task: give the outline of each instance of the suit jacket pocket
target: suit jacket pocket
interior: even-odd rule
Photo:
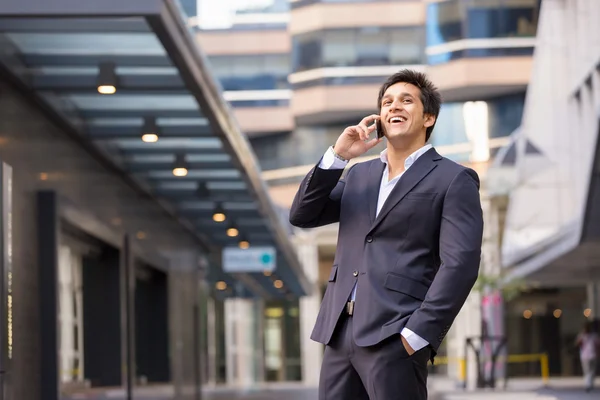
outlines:
[[[422,301],[425,297],[429,288],[424,284],[420,282],[410,278],[394,273],[388,272],[385,279],[384,283],[384,287],[390,290],[402,293]]]
[[[336,279],[337,271],[337,267],[335,264],[332,268],[328,281],[330,282],[334,282]]]
[[[429,200],[433,200],[437,195],[437,193],[433,192],[410,192],[406,194],[405,199],[420,200],[426,201]]]

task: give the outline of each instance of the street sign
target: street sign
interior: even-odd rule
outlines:
[[[247,249],[242,249],[235,247],[224,247],[222,257],[223,271],[231,273],[248,272],[254,272],[273,271],[276,266],[276,253],[274,248],[269,246],[270,247],[251,247]]]

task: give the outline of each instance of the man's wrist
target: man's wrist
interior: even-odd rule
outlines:
[[[343,156],[339,153],[336,151],[334,146],[330,146],[330,150],[335,158],[336,158],[344,162],[348,162],[349,160],[350,159]]]

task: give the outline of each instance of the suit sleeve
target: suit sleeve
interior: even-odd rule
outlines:
[[[339,222],[341,200],[345,184],[345,180],[341,179],[344,169],[335,167],[335,164],[329,168],[321,168],[323,162],[322,161],[312,169],[302,181],[297,192],[291,207],[289,220],[292,225],[303,228],[311,228]]]
[[[483,219],[479,189],[479,179],[475,171],[466,168],[456,176],[447,191],[444,201],[440,230],[440,239],[439,246],[441,265],[420,308],[415,311],[408,321],[406,327],[428,341],[436,351],[444,338],[467,298],[474,285],[478,275],[481,257],[481,250],[483,231]]]

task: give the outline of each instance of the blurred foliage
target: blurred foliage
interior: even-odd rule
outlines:
[[[523,292],[527,290],[527,285],[523,279],[515,279],[505,282],[505,278],[503,274],[497,275],[488,275],[480,273],[473,289],[473,290],[482,294],[485,294],[486,290],[492,291],[500,290],[505,301],[509,301],[513,299]]]

